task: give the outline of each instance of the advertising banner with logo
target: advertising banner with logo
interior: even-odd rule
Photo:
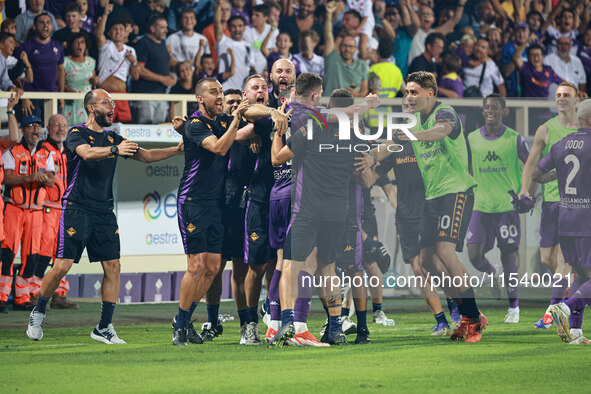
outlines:
[[[172,125],[137,125],[116,123],[112,126],[120,135],[127,139],[133,140],[135,142],[154,142],[177,143],[181,141],[181,136],[173,129]]]
[[[184,156],[180,155],[161,162],[147,164],[131,160],[119,160],[118,167],[118,198],[117,213],[120,230],[122,255],[184,254],[177,222],[177,191],[184,164]]]

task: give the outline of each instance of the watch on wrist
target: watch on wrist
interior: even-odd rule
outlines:
[[[13,109],[11,110],[7,110],[7,115],[15,115],[15,110]]]
[[[118,147],[116,146],[111,146],[110,151],[113,156],[118,156]]]

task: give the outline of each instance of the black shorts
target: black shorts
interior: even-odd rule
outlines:
[[[246,208],[245,224],[244,222],[245,229],[243,242],[244,246],[244,262],[248,264],[259,265],[268,263],[272,256],[272,252],[269,241],[269,204],[248,200]]]
[[[335,250],[343,230],[344,222],[335,222],[323,221],[298,213],[293,215],[288,229],[286,241],[284,249],[284,259],[303,262],[312,252],[315,247],[317,247],[317,259],[318,263],[326,265],[335,261]]]
[[[362,242],[362,236],[361,231],[357,229],[357,225],[351,227],[347,226],[342,231],[338,242],[335,249],[336,265],[348,274],[363,270],[363,266],[362,257],[363,253]]]
[[[120,241],[118,225],[115,214],[112,211],[100,213],[96,213],[81,209],[73,208],[66,206],[61,213],[58,235],[56,257],[64,259],[73,259],[75,263],[78,263],[85,247],[87,250],[90,262],[115,260],[120,258]]]
[[[178,213],[179,211],[178,221],[185,252],[185,254],[196,254],[205,252],[217,254],[221,254],[223,245],[224,227],[222,221],[222,209],[219,201],[213,200],[211,201],[200,201],[193,204],[186,204],[179,205]]]
[[[451,242],[456,244],[456,251],[461,252],[463,249],[464,240],[470,223],[474,201],[473,189],[471,188],[465,192],[451,193],[425,202],[424,213],[421,224],[421,237],[420,244],[421,248],[435,247],[438,242]]]
[[[378,229],[377,220],[375,215],[375,211],[371,211],[373,212],[369,214],[366,213],[362,214],[362,230],[366,233],[369,238],[377,240],[378,233]]]
[[[404,262],[410,265],[411,259],[419,255],[420,251],[420,230],[421,218],[413,219],[396,217],[396,230],[401,249]]]
[[[226,206],[223,211],[223,222],[225,230],[223,241],[223,259],[231,259],[235,258],[240,259],[244,259],[244,232],[245,228],[244,224],[245,220],[245,209],[237,207],[232,207]]]

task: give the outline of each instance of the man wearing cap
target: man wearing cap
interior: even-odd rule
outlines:
[[[21,245],[21,267],[16,277],[14,303],[14,310],[31,310],[34,306],[30,301],[30,280],[35,270],[36,262],[36,256],[39,250],[42,230],[42,206],[44,202],[46,191],[45,186],[53,186],[55,169],[52,155],[35,155],[36,148],[41,136],[42,123],[40,118],[34,115],[28,115],[21,120],[20,125],[23,137],[21,141],[3,154],[5,178],[4,198],[6,205],[4,212],[4,227],[6,231],[5,237],[2,247],[2,268],[0,281],[4,286],[0,287],[0,301],[6,302],[9,294],[13,278],[13,266],[15,257]]]

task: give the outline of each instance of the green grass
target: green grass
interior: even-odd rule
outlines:
[[[180,348],[171,346],[170,319],[176,311],[176,304],[118,306],[114,316],[118,335],[129,343],[122,346],[109,346],[93,342],[88,335],[97,318],[99,304],[84,303],[79,311],[50,311],[46,320],[43,341],[30,342],[24,331],[29,313],[12,311],[6,315],[0,315],[0,362],[4,372],[0,385],[0,392],[186,392],[191,391],[238,392],[307,391],[311,392],[386,391],[403,390],[415,392],[456,391],[491,392],[536,391],[579,392],[588,379],[591,350],[585,346],[569,346],[561,342],[553,329],[543,331],[534,329],[533,324],[545,310],[541,303],[521,303],[521,322],[517,325],[501,324],[506,310],[503,301],[482,303],[481,308],[490,322],[480,343],[472,344],[451,341],[446,337],[429,337],[430,329],[434,321],[421,300],[389,300],[384,304],[387,314],[396,320],[396,327],[382,327],[369,322],[372,344],[363,346],[350,344],[327,349],[299,348],[267,349],[263,346],[249,347],[238,345],[238,321],[224,323],[224,334],[211,343]],[[315,300],[309,326],[314,334],[318,333],[324,320]],[[222,303],[222,313],[233,313],[233,303]],[[199,306],[197,317],[203,321],[204,307]],[[348,339],[353,343],[355,334]]]

